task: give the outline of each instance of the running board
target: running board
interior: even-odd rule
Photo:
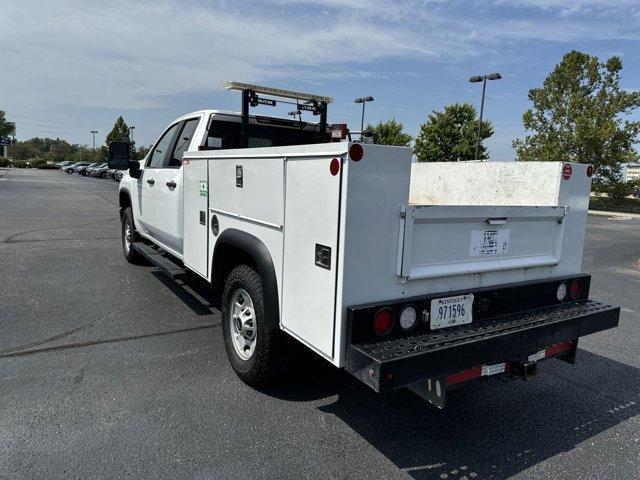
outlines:
[[[173,279],[186,274],[186,270],[172,260],[164,256],[158,251],[142,242],[131,242],[131,248],[136,251],[158,268],[165,274],[172,279]]]

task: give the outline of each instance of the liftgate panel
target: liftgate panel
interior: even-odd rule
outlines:
[[[327,158],[290,159],[286,165],[286,191],[284,241],[282,318],[283,328],[324,355],[333,358],[333,346],[336,287],[336,275],[338,251],[338,235],[340,200],[340,185],[342,169],[334,176],[330,169],[332,157]]]
[[[184,222],[184,243],[183,260],[185,265],[206,278],[208,274],[208,216],[208,188],[208,160],[184,160],[183,165]]]

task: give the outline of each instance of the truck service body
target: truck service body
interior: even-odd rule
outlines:
[[[242,84],[243,113],[206,110],[180,117],[167,128],[143,162],[120,162],[120,168],[131,167],[120,186],[124,253],[130,261],[144,255],[172,277],[190,269],[221,291],[225,347],[234,370],[248,383],[257,385],[273,376],[268,363],[275,362],[274,351],[264,353],[262,342],[275,350],[275,335],[292,337],[339,368],[344,368],[378,392],[407,387],[442,408],[449,388],[484,374],[511,373],[527,379],[535,375],[537,362],[551,356],[574,362],[579,337],[618,325],[619,309],[589,299],[590,276],[580,274],[592,166],[554,162],[498,163],[476,162],[413,164],[411,149],[343,141],[331,142],[326,123],[326,105],[330,99]],[[257,104],[257,93],[291,98],[321,107],[319,124],[248,115],[248,106]]]

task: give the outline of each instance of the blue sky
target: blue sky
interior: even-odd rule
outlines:
[[[329,121],[359,126],[360,110],[352,101],[356,96],[373,95],[376,101],[367,108],[367,121],[375,122],[395,117],[414,135],[429,113],[455,101],[479,104],[481,86],[468,83],[468,76],[499,71],[504,79],[488,83],[485,117],[493,122],[496,134],[487,142],[493,159],[506,160],[513,158],[512,139],[522,136],[521,114],[528,106],[527,91],[539,85],[565,52],[576,48],[604,59],[612,55],[621,55],[624,65],[622,87],[632,90],[640,89],[640,0],[477,0],[473,1],[415,0],[329,0],[314,2],[305,0],[223,1],[26,1],[0,0],[2,23],[0,42],[3,46],[3,66],[0,78],[0,109],[6,110],[8,119],[16,122],[18,139],[40,136],[59,137],[75,143],[91,144],[91,129],[99,130],[96,142],[101,144],[118,114],[135,127],[136,143],[151,144],[162,128],[176,116],[202,108],[240,109],[239,93],[222,90],[224,80],[236,80],[329,95],[335,99],[329,110]],[[274,110],[263,106],[263,113],[285,114],[290,109]]]

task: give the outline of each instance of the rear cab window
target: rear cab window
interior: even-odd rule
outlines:
[[[318,125],[301,122],[265,117],[252,117],[252,121],[249,126],[248,133],[248,148],[263,147],[272,147],[294,145],[300,145],[318,143]],[[240,117],[235,121],[216,118],[216,114],[212,114],[210,121],[207,136],[202,149],[209,150],[241,148],[241,132]],[[326,141],[330,141],[328,135]]]

